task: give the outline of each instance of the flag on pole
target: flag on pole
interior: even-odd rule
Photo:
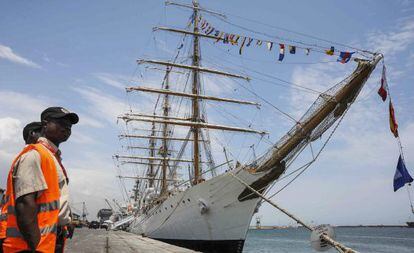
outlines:
[[[201,29],[203,30],[207,28],[208,26],[209,28],[209,23],[208,22],[204,22],[206,23],[202,24]]]
[[[328,55],[334,55],[334,50],[335,52],[334,46],[330,46],[332,47],[328,50],[325,50],[325,53]]]
[[[394,181],[393,184],[394,188],[394,192],[396,192],[399,188],[403,187],[406,183],[409,183],[413,182],[413,178],[410,175],[405,165],[404,161],[400,154],[396,170],[394,177]]]
[[[397,138],[398,136],[398,125],[396,121],[394,110],[391,100],[389,103],[389,115],[390,129],[394,136],[395,137]]]
[[[248,38],[248,42],[246,46],[247,47],[249,47],[253,40],[252,38]]]
[[[234,44],[232,45],[238,45],[238,41],[240,38],[240,36],[238,35],[236,35],[234,41],[233,42]]]
[[[220,32],[217,37],[217,40],[214,42],[219,42],[222,38],[224,34],[224,32]],[[224,40],[225,40],[223,37],[223,43],[225,43]]]
[[[280,48],[279,53],[279,61],[282,61],[284,57],[285,51],[285,45],[283,44],[279,44]]]
[[[232,45],[234,43],[234,39],[235,35],[234,34],[230,34],[228,38],[228,40]]]
[[[289,50],[290,54],[295,54],[296,52],[296,47],[294,46],[289,45]]]
[[[387,85],[386,74],[386,69],[384,64],[383,66],[381,78],[381,86],[377,92],[384,102],[385,101],[387,97],[388,83]]]
[[[206,30],[206,35],[210,35],[215,29],[214,27],[211,27],[211,29],[207,31]]]
[[[194,23],[195,19],[195,15],[194,14],[196,13],[193,13],[190,18],[191,23]]]
[[[244,46],[246,41],[246,37],[244,37],[241,44],[239,51],[240,56],[242,54],[242,50]]]
[[[269,51],[271,51],[273,46],[273,42],[267,42],[266,44]]]
[[[356,53],[354,52],[340,52],[340,54],[337,60],[337,61],[342,63],[344,64],[348,62],[349,62],[350,58],[351,60],[352,54]]]

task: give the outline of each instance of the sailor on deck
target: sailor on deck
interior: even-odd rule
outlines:
[[[61,107],[49,107],[41,113],[42,129],[42,135],[36,144],[27,145],[14,161],[9,172],[7,187],[8,203],[7,226],[6,237],[3,247],[5,253],[12,252],[63,252],[65,227],[71,222],[70,211],[68,203],[69,195],[67,174],[61,162],[61,153],[58,148],[59,144],[66,141],[71,136],[71,127],[79,121],[78,116]]]

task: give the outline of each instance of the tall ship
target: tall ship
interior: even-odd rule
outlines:
[[[357,64],[355,70],[341,81],[319,95],[300,120],[293,120],[293,125],[287,133],[257,156],[255,146],[251,146],[253,156],[246,162],[240,162],[231,158],[231,151],[223,148],[218,162],[214,155],[214,145],[217,141],[210,136],[216,131],[223,133],[239,133],[235,137],[245,139],[244,135],[254,135],[261,140],[267,135],[267,131],[236,125],[227,125],[209,121],[209,104],[232,104],[238,107],[259,107],[261,102],[270,104],[267,100],[249,101],[232,97],[214,96],[210,93],[211,83],[222,78],[244,83],[252,80],[249,76],[204,65],[201,47],[204,40],[213,45],[223,44],[236,47],[240,54],[252,45],[261,46],[279,53],[279,61],[286,54],[300,49],[307,53],[319,50],[292,42],[268,41],[263,39],[226,33],[209,25],[205,15],[223,17],[220,13],[201,7],[197,0],[193,0],[191,4],[167,3],[191,11],[186,29],[171,27],[155,27],[154,30],[173,33],[180,37],[175,55],[170,60],[139,59],[137,63],[149,70],[162,74],[157,85],[142,84],[127,87],[126,91],[133,96],[141,96],[143,100],[154,97],[154,102],[151,107],[138,105],[119,117],[120,122],[126,122],[124,132],[119,135],[123,148],[114,158],[119,166],[131,169],[135,175],[124,175],[119,177],[134,180],[133,198],[134,209],[128,230],[158,240],[203,252],[242,252],[247,233],[253,216],[259,209],[262,199],[234,178],[240,179],[258,192],[266,194],[273,185],[285,175],[288,168],[302,151],[321,139],[323,134],[329,130],[328,140],[355,100],[369,77],[383,56],[378,53],[362,52],[360,57],[354,57],[350,52],[330,52],[348,62]],[[314,160],[319,156],[315,153]]]

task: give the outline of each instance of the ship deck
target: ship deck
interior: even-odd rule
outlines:
[[[94,229],[82,228],[80,229],[76,229],[73,238],[66,243],[65,252],[88,253],[101,253],[120,252],[127,253],[131,252],[144,253],[156,252],[163,253],[194,253],[195,251],[172,245],[159,241],[123,231],[108,231],[101,229]]]

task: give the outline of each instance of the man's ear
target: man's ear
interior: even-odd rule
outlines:
[[[46,120],[42,120],[41,122],[42,126],[41,132],[42,134],[45,130],[47,126],[47,123],[50,121]]]

